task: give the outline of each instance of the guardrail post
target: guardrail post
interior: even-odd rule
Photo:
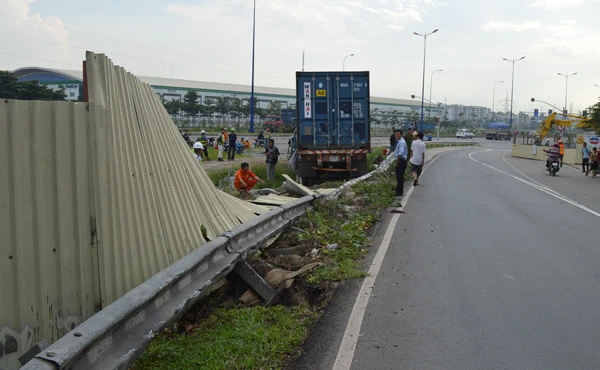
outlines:
[[[275,295],[275,291],[271,287],[246,261],[242,261],[237,264],[234,270],[241,278],[249,284],[251,288],[259,294],[265,301],[269,301]]]

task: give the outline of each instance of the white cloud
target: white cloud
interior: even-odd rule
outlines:
[[[43,17],[37,14],[31,14],[29,6],[37,0],[3,0],[2,13],[7,14],[0,24],[0,32],[4,34],[2,36],[3,44],[3,51],[8,52],[13,55],[32,55],[31,50],[36,49],[35,58],[49,60],[59,62],[53,66],[59,68],[69,68],[64,65],[60,66],[60,62],[68,63],[70,59],[68,47],[62,45],[68,45],[70,37],[70,32],[64,29],[64,25],[61,19],[57,17]],[[32,59],[30,65],[38,65],[41,63]],[[50,42],[55,44],[44,43],[36,40]],[[8,68],[14,68],[23,64],[19,64]]]
[[[530,21],[517,23],[513,22],[493,21],[488,21],[483,25],[482,29],[487,31],[491,30],[512,31],[522,32],[527,30],[538,29],[542,27],[542,23],[539,21]]]
[[[537,7],[542,7],[548,10],[554,10],[570,8],[583,4],[587,2],[594,2],[597,0],[537,0],[529,5],[530,8]]]

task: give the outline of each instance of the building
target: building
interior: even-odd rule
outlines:
[[[150,84],[164,102],[172,100],[181,100],[189,90],[195,90],[199,96],[199,103],[203,104],[208,100],[220,97],[236,97],[248,102],[251,95],[251,86],[247,85],[230,84],[154,77],[138,76],[141,81]],[[13,75],[20,81],[37,80],[41,84],[53,89],[65,88],[68,100],[82,100],[83,92],[83,71],[51,69],[37,67],[24,67],[13,71]],[[382,117],[412,115],[416,112],[420,113],[420,100],[399,99],[383,97],[371,97],[371,110]],[[272,103],[280,103],[283,108],[293,107],[296,103],[296,93],[294,88],[282,88],[255,86],[254,94],[259,108],[267,108]],[[431,116],[440,117],[444,107],[434,105],[431,109]],[[425,105],[425,116],[428,117],[429,107]]]

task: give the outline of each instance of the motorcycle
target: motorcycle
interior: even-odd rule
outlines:
[[[556,159],[548,160],[548,162],[547,171],[548,171],[550,175],[555,176],[558,171],[559,171],[560,167],[560,163],[558,158]]]

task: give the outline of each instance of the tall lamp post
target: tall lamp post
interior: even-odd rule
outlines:
[[[345,71],[345,64],[346,58],[353,56],[355,55],[352,53],[347,55],[346,55],[343,60],[343,71]]]
[[[416,35],[424,38],[424,48],[423,67],[422,88],[421,108],[420,131],[422,131],[424,116],[424,97],[423,99],[424,93],[425,76],[426,64],[426,42],[427,36],[428,36],[438,31],[438,29],[436,29],[429,33],[420,34],[416,32],[412,33]]]
[[[503,58],[503,60],[508,61],[512,63],[512,70],[511,91],[511,100],[510,119],[510,123],[509,123],[511,131],[512,131],[513,111],[513,104],[514,84],[514,66],[515,62],[519,61],[525,58],[525,56],[522,57],[518,59],[511,59]]]
[[[442,71],[442,69],[440,69],[432,71],[431,75],[430,84],[430,89],[429,106],[429,115],[428,113],[429,119],[431,116],[431,105],[432,93],[432,89],[433,75],[435,72]]]
[[[251,95],[250,104],[251,108],[250,121],[249,132],[252,133],[254,132],[254,76],[254,72],[255,50],[255,18],[256,0],[253,0],[253,31],[252,36],[253,34],[252,41],[252,70]]]
[[[493,96],[492,111],[492,119],[494,119],[493,117],[496,117],[494,116],[495,104],[495,87],[497,83],[502,83],[505,81],[496,81],[493,85]]]
[[[567,102],[568,84],[568,78],[577,74],[577,72],[571,74],[565,73],[567,74],[557,73],[557,74],[566,78],[565,97],[565,101],[563,113],[568,113],[567,108]]]

